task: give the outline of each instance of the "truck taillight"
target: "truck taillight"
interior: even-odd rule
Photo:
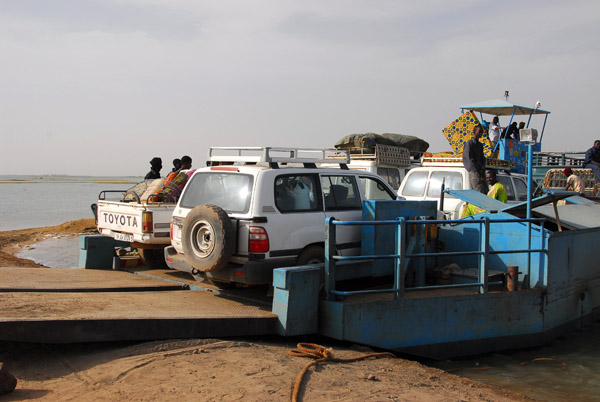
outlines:
[[[249,226],[249,237],[248,248],[249,252],[254,253],[263,253],[269,251],[269,240],[268,235],[266,231],[263,227],[253,226]]]
[[[150,211],[146,211],[142,212],[142,232],[145,233],[151,233],[153,230],[153,213]]]
[[[172,241],[173,237],[173,222],[171,219],[170,226],[170,238]]]

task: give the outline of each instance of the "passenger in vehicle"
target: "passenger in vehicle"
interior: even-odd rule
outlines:
[[[480,125],[476,125],[473,130],[472,136],[470,140],[466,142],[463,151],[463,164],[468,173],[468,177],[472,189],[476,190],[486,195],[488,190],[485,180],[484,172],[485,166],[485,159],[483,151],[483,144],[478,140],[482,137],[483,130]]]
[[[191,169],[192,165],[192,158],[186,155],[184,155],[181,159],[181,165],[179,170],[187,170]]]
[[[162,161],[160,157],[154,157],[150,162],[151,166],[151,170],[146,175],[144,179],[145,180],[152,180],[161,178],[160,173],[161,168],[162,170]]]
[[[173,161],[173,165],[172,172],[175,172],[181,169],[181,160],[179,158],[175,158]]]
[[[573,173],[571,167],[565,168],[563,173],[567,178],[567,182],[565,188],[566,191],[573,191],[579,193],[580,195],[584,195],[585,189],[581,178]]]
[[[489,170],[486,174],[486,179],[488,184],[490,188],[487,194],[488,196],[504,203],[507,203],[508,199],[507,193],[503,185],[497,180],[497,176],[495,170]]]
[[[595,140],[593,147],[587,150],[585,156],[584,163],[584,167],[592,170],[596,178],[596,182],[600,182],[600,140]]]
[[[179,170],[170,172],[165,180],[161,189],[148,198],[151,202],[176,202],[181,194],[190,176],[193,171],[188,171],[192,166],[192,158],[186,155],[181,158],[181,166]]]

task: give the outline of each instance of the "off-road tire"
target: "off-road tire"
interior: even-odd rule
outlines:
[[[203,272],[217,271],[224,268],[233,253],[235,242],[235,237],[234,228],[228,215],[223,209],[215,205],[205,204],[193,208],[187,216],[182,227],[182,246],[186,261],[197,270]]]

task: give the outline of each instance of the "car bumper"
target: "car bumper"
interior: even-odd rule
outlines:
[[[223,282],[232,282],[252,285],[261,284],[272,284],[273,270],[277,268],[286,267],[296,265],[296,257],[270,259],[266,260],[249,260],[241,264],[230,263],[221,270],[210,272],[194,272],[194,267],[188,263],[183,254],[178,253],[173,246],[165,247],[165,260],[169,268],[195,274],[199,274],[207,279]]]

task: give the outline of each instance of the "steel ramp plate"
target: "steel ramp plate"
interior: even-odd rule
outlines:
[[[203,291],[163,291],[159,292],[96,292],[90,293],[72,292],[49,293],[27,292],[0,292],[0,340],[51,343],[95,342],[102,341],[221,337],[273,334],[275,329],[276,316],[272,314],[269,307],[254,305],[247,302],[242,303]]]
[[[26,291],[45,292],[101,292],[106,291],[117,292],[121,291],[168,290],[183,289],[184,284],[180,284],[147,277],[132,275],[126,272],[107,270],[79,269],[33,268],[4,268],[0,269],[0,292],[22,292]]]

